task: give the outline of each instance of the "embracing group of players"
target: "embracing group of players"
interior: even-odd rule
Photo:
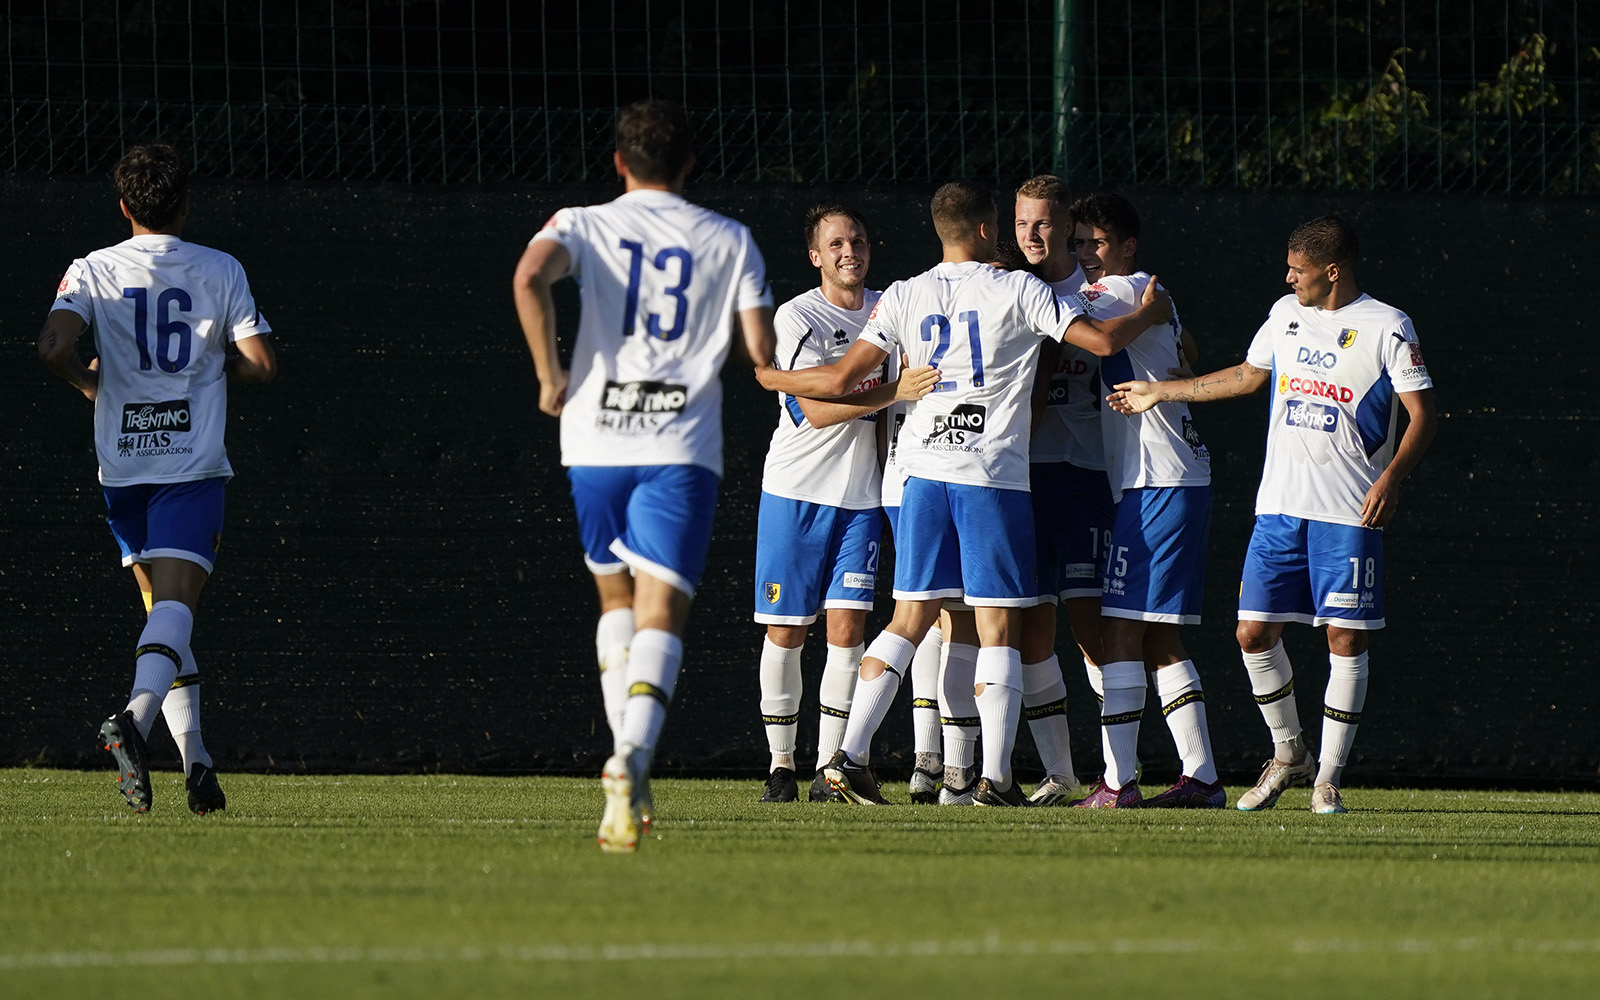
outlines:
[[[778,422],[763,475],[754,588],[755,619],[768,627],[761,658],[761,711],[772,757],[764,801],[798,800],[796,737],[802,699],[801,646],[824,610],[828,651],[820,688],[819,746],[810,799],[884,803],[870,760],[871,742],[908,674],[912,680],[917,754],[910,799],[954,805],[1219,808],[1227,805],[1210,746],[1201,681],[1179,631],[1199,621],[1210,511],[1209,460],[1186,404],[1270,390],[1267,458],[1241,587],[1238,640],[1275,752],[1239,809],[1270,809],[1289,786],[1313,783],[1313,812],[1345,812],[1339,786],[1366,695],[1368,634],[1384,625],[1381,529],[1436,430],[1430,381],[1409,318],[1358,290],[1356,234],[1333,215],[1302,224],[1288,240],[1287,284],[1238,366],[1194,377],[1195,349],[1156,278],[1138,268],[1139,215],[1126,199],[1106,192],[1071,201],[1057,177],[1034,177],[1016,190],[1014,248],[1001,249],[999,209],[987,189],[958,181],[938,188],[930,207],[943,258],[931,269],[876,292],[868,288],[872,241],[867,221],[848,205],[818,205],[805,219],[804,242],[820,284],[773,311],[762,258],[745,226],[682,199],[692,157],[680,108],[647,101],[620,114],[615,165],[627,191],[609,204],[560,210],[528,244],[513,285],[545,412],[559,416],[582,544],[602,602],[596,654],[616,746],[601,775],[607,798],[598,838],[604,850],[633,850],[654,818],[648,773],[683,656],[682,627],[704,562],[721,467],[719,371],[736,327],[762,386],[778,393]],[[1061,605],[1101,706],[1105,770],[1085,793],[1073,771],[1056,637]],[[1327,626],[1331,665],[1318,763],[1303,742],[1281,629],[1287,621]],[[1150,672],[1183,766],[1178,782],[1146,800],[1139,789],[1138,731]],[[569,275],[580,281],[583,305],[570,373],[559,364],[550,284]],[[868,644],[863,633],[877,583],[885,516],[894,535],[893,621]],[[1030,796],[1012,776],[1013,745],[1025,716],[1047,774]]]
[[[1071,202],[1060,179],[1045,174],[1016,189],[1014,248],[999,245],[999,211],[985,189],[957,182],[940,187],[930,207],[944,257],[935,268],[876,293],[866,287],[872,242],[865,219],[845,205],[818,205],[806,220],[806,244],[821,285],[777,309],[775,366],[757,375],[780,394],[779,422],[764,471],[755,583],[755,619],[769,627],[761,659],[761,706],[772,762],[763,801],[798,799],[795,754],[802,642],[819,609],[826,609],[828,653],[821,685],[818,754],[810,799],[884,803],[869,761],[872,738],[907,674],[912,682],[916,762],[908,790],[912,802],[998,806],[1222,808],[1227,800],[1212,757],[1201,679],[1181,640],[1180,626],[1199,623],[1211,508],[1209,455],[1191,421],[1187,403],[1246,394],[1275,382],[1267,461],[1241,587],[1238,638],[1276,753],[1237,808],[1268,809],[1293,784],[1313,784],[1313,812],[1345,812],[1339,786],[1364,701],[1367,631],[1383,626],[1381,527],[1392,515],[1397,489],[1433,437],[1431,386],[1409,319],[1355,288],[1355,233],[1335,216],[1307,222],[1290,237],[1287,280],[1294,292],[1275,305],[1241,366],[1194,378],[1195,347],[1154,277],[1138,267],[1139,214],[1123,196],[1099,192]],[[1085,793],[1074,773],[1055,636],[1060,604],[1101,707],[1104,771]],[[1281,627],[1289,620],[1329,626],[1331,665],[1319,765],[1313,765],[1302,739]],[[1173,787],[1144,799],[1136,744],[1150,673],[1183,770]],[[895,537],[894,620],[869,646],[862,645],[878,564],[881,508]],[[1023,717],[1047,774],[1029,796],[1015,782],[1010,760]],[[1412,418],[1396,453],[1397,396]]]
[[[1313,812],[1344,812],[1339,786],[1365,699],[1369,631],[1384,626],[1382,529],[1436,430],[1430,380],[1409,318],[1356,287],[1356,234],[1332,215],[1301,225],[1288,240],[1287,284],[1238,366],[1194,377],[1195,352],[1164,290],[1138,266],[1139,217],[1126,198],[1098,193],[1071,203],[1056,177],[1034,177],[1016,191],[1012,252],[1001,248],[999,210],[987,189],[961,182],[941,186],[930,205],[943,260],[879,293],[867,288],[872,242],[867,222],[849,206],[823,205],[808,214],[803,237],[820,285],[775,310],[762,256],[746,227],[682,197],[694,158],[683,108],[646,100],[619,112],[614,164],[626,192],[607,204],[560,209],[529,242],[513,276],[513,297],[539,382],[539,409],[557,417],[581,542],[601,603],[595,644],[614,749],[603,770],[602,849],[632,852],[654,819],[649,773],[684,656],[682,636],[708,548],[722,471],[721,369],[736,339],[781,404],[762,485],[754,602],[767,634],[761,659],[761,708],[773,761],[764,799],[795,800],[801,647],[820,610],[828,614],[814,799],[884,802],[868,756],[874,735],[909,673],[917,722],[912,801],[991,806],[1224,807],[1211,749],[1200,678],[1180,639],[1180,626],[1199,622],[1210,509],[1209,461],[1186,404],[1269,390],[1268,448],[1240,593],[1238,642],[1276,752],[1238,808],[1269,809],[1290,785],[1311,783]],[[175,147],[157,142],[128,151],[115,175],[131,238],[72,263],[38,341],[42,360],[95,405],[96,444],[112,532],[146,599],[128,704],[99,727],[128,805],[143,812],[153,800],[145,743],[161,714],[180,745],[191,810],[211,813],[227,805],[199,732],[198,672],[189,642],[200,593],[215,563],[230,469],[223,443],[227,378],[258,384],[276,375],[276,357],[238,261],[181,239],[189,208],[187,170]],[[1102,708],[1103,772],[1085,794],[1072,765],[1055,623],[1062,607]],[[1331,659],[1318,764],[1304,746],[1281,630],[1287,621],[1326,626]],[[1183,767],[1178,783],[1146,800],[1138,787],[1137,737],[1150,671]],[[894,535],[894,616],[886,630],[864,645],[883,541],[881,509]],[[582,306],[569,366],[561,363],[551,285],[569,276],[580,282]],[[1029,796],[1018,787],[1010,762],[1024,716],[1048,774]],[[85,365],[75,343],[92,330],[97,360]]]

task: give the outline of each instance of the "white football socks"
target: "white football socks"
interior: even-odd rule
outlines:
[[[1184,774],[1206,784],[1213,784],[1218,780],[1212,753],[1201,681],[1191,659],[1157,669],[1155,675],[1158,695],[1166,721],[1179,753]]]
[[[946,767],[974,768],[981,719],[974,696],[976,662],[979,651],[977,646],[954,642],[945,644],[945,657],[940,676],[940,690],[944,760]]]
[[[632,608],[620,608],[601,614],[596,631],[596,650],[604,710],[612,734],[614,749],[619,745],[623,719],[628,695],[628,677],[627,664],[628,652],[635,630],[635,620]]]
[[[886,630],[878,635],[866,650],[865,657],[882,660],[888,667],[883,674],[870,680],[859,679],[841,747],[852,760],[859,764],[869,764],[871,740],[887,714],[915,652],[915,646],[907,639]]]
[[[1317,783],[1339,784],[1352,747],[1364,705],[1368,683],[1368,652],[1351,657],[1330,654],[1330,676],[1324,699],[1324,714]]]
[[[682,663],[683,643],[679,637],[661,629],[645,629],[635,633],[628,657],[629,695],[624,716],[619,751],[641,751],[646,761],[652,757],[660,735]]]
[[[1102,740],[1106,768],[1104,780],[1111,789],[1121,789],[1135,780],[1138,763],[1138,733],[1146,698],[1146,683],[1145,668],[1142,661],[1115,661],[1103,665]]]
[[[179,749],[185,775],[190,774],[196,762],[209,767],[214,764],[202,740],[199,710],[200,700],[198,667],[190,650],[179,651],[184,664],[162,702],[162,714]]]
[[[1052,654],[1048,659],[1035,663],[1022,665],[1023,712],[1046,774],[1068,776],[1074,775],[1068,721],[1066,713],[1067,691],[1057,655]]]
[[[146,740],[164,700],[183,666],[186,657],[193,659],[189,648],[194,618],[188,607],[180,601],[157,601],[148,616],[137,646],[135,676],[126,710],[132,713],[134,724]]]
[[[1300,749],[1294,740],[1301,731],[1294,691],[1293,672],[1289,658],[1281,639],[1270,649],[1261,653],[1242,652],[1242,656],[1249,678],[1254,699],[1271,733],[1277,760],[1295,764],[1296,751]]]
[[[820,706],[817,769],[823,768],[840,747],[850,713],[865,645],[861,644],[851,647],[842,647],[829,644],[819,691]]]
[[[975,670],[974,682],[985,690],[974,698],[980,716],[983,751],[982,775],[1002,791],[1009,789],[1012,781],[1012,757],[1022,706],[1022,667],[1018,650],[1009,646],[992,646],[979,649]]]
[[[942,658],[943,638],[941,629],[936,626],[931,628],[917,648],[911,664],[914,753],[942,754],[941,739],[940,709],[938,695],[940,662]]]
[[[770,770],[782,767],[794,770],[796,738],[803,685],[801,667],[803,647],[785,648],[777,645],[769,638],[764,638],[760,662],[760,710],[771,757]]]

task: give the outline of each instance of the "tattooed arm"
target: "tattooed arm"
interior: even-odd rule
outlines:
[[[1117,384],[1106,400],[1113,410],[1126,415],[1140,413],[1162,402],[1177,402],[1192,403],[1212,401],[1253,394],[1265,386],[1270,378],[1270,372],[1244,362],[1234,367],[1191,378],[1161,382],[1131,381]]]

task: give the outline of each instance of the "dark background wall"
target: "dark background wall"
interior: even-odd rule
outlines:
[[[509,298],[509,275],[525,241],[556,206],[609,199],[610,185],[454,189],[201,185],[187,236],[239,256],[276,334],[282,374],[268,387],[233,387],[229,447],[235,469],[221,561],[205,596],[193,643],[204,674],[206,741],[227,769],[593,771],[609,745],[593,667],[594,596],[577,547],[553,421],[537,413],[534,381]],[[1596,206],[1583,202],[1142,191],[1133,192],[1145,219],[1142,261],[1171,287],[1208,370],[1237,362],[1281,286],[1284,238],[1297,221],[1337,209],[1356,223],[1364,244],[1363,288],[1411,313],[1437,384],[1442,428],[1388,535],[1390,627],[1373,642],[1373,680],[1351,780],[1593,783],[1600,767],[1600,687],[1589,654],[1597,607],[1594,340],[1585,325],[1594,297]],[[109,183],[0,180],[10,237],[0,259],[7,294],[0,303],[0,764],[99,765],[92,741],[97,720],[123,705],[143,609],[105,527],[91,440],[90,407],[37,363],[32,343],[70,259],[127,235]],[[775,407],[745,370],[727,371],[727,470],[711,559],[689,627],[687,664],[660,758],[666,770],[756,772],[767,759],[757,712],[756,662],[762,630],[750,622],[755,500]],[[1205,623],[1186,637],[1206,682],[1212,736],[1225,773],[1252,777],[1269,747],[1232,639],[1234,601],[1263,449],[1263,405],[1260,399],[1199,408],[1195,418],[1212,451],[1216,496]],[[805,206],[825,196],[859,203],[876,226],[875,287],[936,261],[924,187],[861,190],[701,185],[690,196],[753,225],[781,301],[812,284],[797,232]],[[1327,663],[1321,634],[1293,627],[1285,637],[1299,674],[1301,715],[1313,737]],[[1079,772],[1099,766],[1095,702],[1073,659],[1065,657]],[[1153,776],[1176,772],[1169,737],[1155,712],[1147,716],[1142,754]],[[911,748],[907,697],[881,733],[879,759],[893,767]],[[800,742],[812,743],[821,637],[813,635]],[[177,759],[163,735],[153,742],[157,762]]]

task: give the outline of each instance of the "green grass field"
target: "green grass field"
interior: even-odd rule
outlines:
[[[596,779],[223,775],[231,809],[200,819],[186,812],[180,776],[158,773],[154,811],[139,817],[122,806],[109,773],[0,770],[0,994],[8,998],[127,996],[453,997],[478,995],[716,997],[867,995],[875,997],[1050,995],[1497,997],[1581,996],[1600,986],[1600,795],[1348,789],[1348,816],[1311,816],[1305,789],[1291,790],[1273,813],[958,809],[757,804],[758,782],[657,780],[658,829],[636,855],[602,855],[593,843],[601,802]]]

